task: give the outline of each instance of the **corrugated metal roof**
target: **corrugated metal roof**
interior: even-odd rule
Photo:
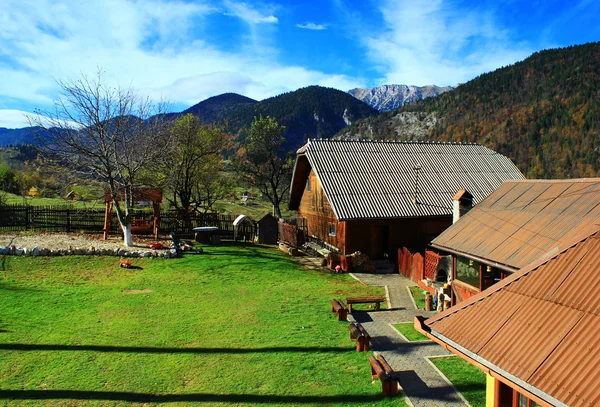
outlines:
[[[443,341],[451,341],[479,357],[479,362],[501,374],[501,370],[534,387],[552,403],[552,398],[574,407],[600,406],[600,296],[586,288],[597,282],[600,275],[600,227],[596,226],[594,232],[583,239],[579,238],[567,244],[567,249],[557,252],[551,259],[545,256],[508,278],[466,301],[424,322],[432,331],[432,335]]]
[[[342,140],[311,140],[299,150],[297,154],[305,154],[318,178],[338,220],[392,218],[450,215],[452,211],[452,198],[461,188],[469,191],[477,204],[507,180],[524,179],[523,175],[509,159],[483,146],[475,144],[417,142],[389,142]],[[293,183],[291,188],[300,187],[301,183]],[[296,191],[292,191],[292,196],[299,196]],[[416,204],[415,199],[415,185],[417,185]],[[420,166],[420,170],[415,170],[415,166]]]
[[[507,181],[499,188],[431,242],[437,248],[461,253],[517,269],[525,266],[546,252],[568,241],[576,234],[600,221],[600,179],[578,179],[574,180],[533,180]]]

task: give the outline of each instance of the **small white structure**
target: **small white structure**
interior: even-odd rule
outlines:
[[[255,233],[255,222],[249,217],[245,215],[240,215],[233,221],[234,231],[234,240],[239,240],[243,239],[245,241],[252,241]]]

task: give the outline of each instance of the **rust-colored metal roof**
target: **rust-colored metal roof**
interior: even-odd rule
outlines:
[[[565,405],[573,407],[583,407],[600,406],[600,296],[588,288],[595,285],[600,275],[600,226],[595,226],[594,232],[583,238],[577,237],[553,255],[546,255],[506,279],[460,304],[434,317],[424,321],[424,326],[430,329],[429,335],[437,340],[448,344],[460,353],[523,388],[552,405]]]
[[[449,228],[432,241],[431,245],[435,248],[482,259],[491,264],[497,264],[515,270],[523,267],[545,253],[569,241],[576,234],[600,221],[600,179],[576,179],[574,180],[533,180],[507,181]]]
[[[478,144],[430,142],[347,140],[310,140],[299,150],[291,186],[290,209],[298,209],[309,172],[313,169],[338,220],[402,218],[452,215],[452,198],[461,189],[467,190],[477,204],[507,180],[523,179],[524,177],[515,165],[506,157]]]

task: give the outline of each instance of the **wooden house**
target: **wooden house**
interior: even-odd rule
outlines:
[[[475,144],[448,143],[332,140],[310,140],[307,144],[298,150],[291,187],[290,209],[298,211],[298,217],[306,219],[309,236],[335,247],[344,255],[359,251],[366,253],[373,259],[394,258],[398,248],[406,247],[413,251],[422,251],[430,241],[452,224],[452,198],[461,188],[470,192],[474,204],[478,203],[507,180],[524,179],[523,175],[509,159],[485,147]]]
[[[541,407],[559,406],[583,407],[600,406],[600,297],[591,290],[582,289],[591,281],[595,281],[600,273],[600,228],[597,217],[581,236],[573,236],[563,244],[555,241],[553,249],[505,279],[465,301],[429,319],[415,318],[415,328],[446,348],[485,372],[487,376],[487,407]],[[586,199],[585,187],[574,193],[582,200]],[[554,199],[538,200],[538,204],[552,205]],[[522,205],[516,198],[513,204]]]
[[[543,254],[555,250],[559,246],[596,223],[600,217],[600,179],[574,179],[572,180],[530,180],[508,181],[471,210],[464,214],[451,226],[431,242],[431,247],[444,254],[452,254],[454,259],[452,269],[452,291],[453,303],[458,303],[489,287],[525,266]]]

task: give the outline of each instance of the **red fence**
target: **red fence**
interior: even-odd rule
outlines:
[[[278,235],[279,241],[283,242],[293,247],[298,247],[302,246],[305,242],[305,236],[304,232],[301,228],[296,225],[285,223],[280,221],[278,224]]]
[[[418,253],[412,254],[407,248],[398,249],[398,270],[400,274],[417,282],[418,282],[427,278],[433,280],[435,280],[436,275],[441,256],[431,251],[427,250],[424,258],[422,254]]]

